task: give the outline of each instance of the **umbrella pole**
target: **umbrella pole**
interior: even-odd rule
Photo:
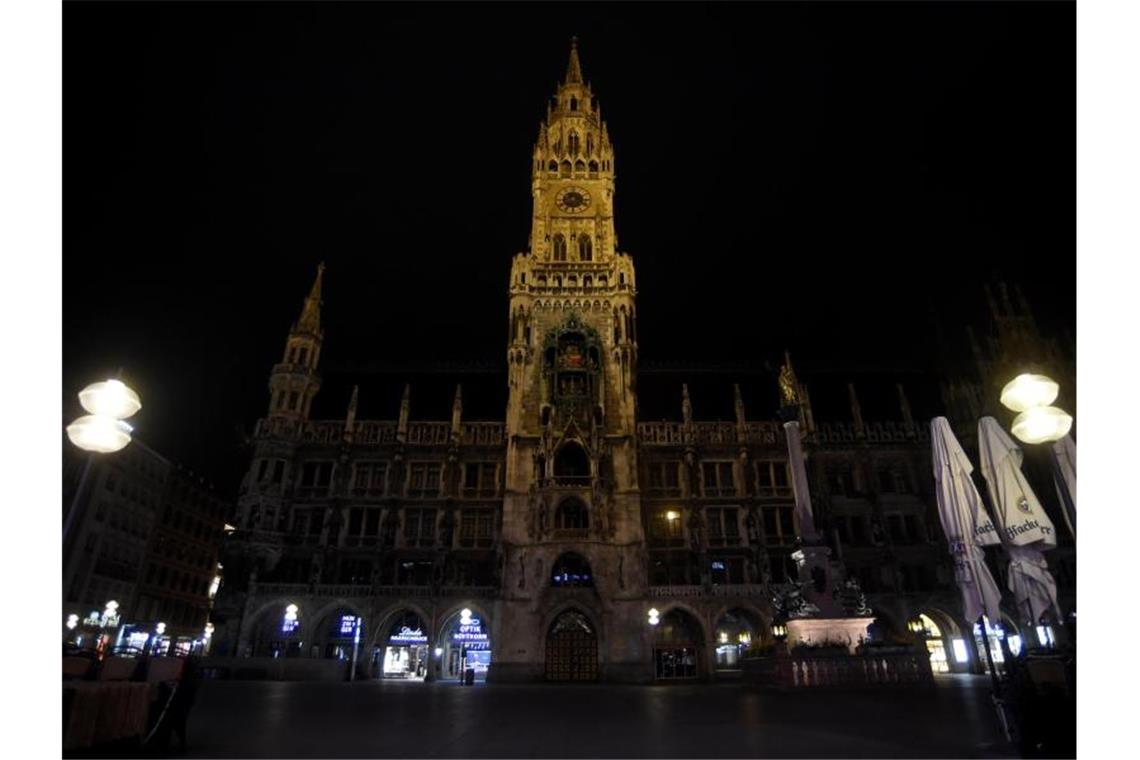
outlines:
[[[986,658],[993,683],[996,692],[1000,692],[1000,683],[993,660],[989,638],[986,628],[984,616],[980,616],[977,622],[981,629]]]
[[[994,690],[992,698],[1007,741],[1013,742],[1013,736],[1006,711],[1005,702],[1002,696],[1001,684],[997,674],[992,655],[991,646],[986,628],[984,616],[980,616],[977,623],[981,628],[987,662],[988,663]]]

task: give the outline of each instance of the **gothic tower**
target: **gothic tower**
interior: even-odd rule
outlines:
[[[269,417],[293,420],[308,419],[312,402],[320,388],[320,379],[317,369],[323,336],[320,324],[321,293],[324,264],[320,263],[312,289],[304,302],[300,316],[289,332],[281,362],[274,366],[269,380],[270,396]]]
[[[637,358],[634,267],[630,256],[618,251],[614,223],[614,150],[598,102],[582,74],[576,42],[572,41],[569,63],[538,132],[531,165],[533,207],[529,251],[514,256],[510,282],[506,485],[502,534],[505,554],[503,634],[498,640],[530,641],[525,658],[516,651],[496,652],[493,665],[503,675],[542,666],[542,647],[550,622],[535,611],[557,609],[561,599],[571,600],[598,628],[626,629],[625,615],[638,616],[633,600],[644,597],[646,561],[637,478],[635,376]],[[613,649],[597,653],[608,677],[619,677],[624,662],[633,667],[630,641],[602,634]]]

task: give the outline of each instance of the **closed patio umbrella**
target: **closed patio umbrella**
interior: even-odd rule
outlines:
[[[1024,454],[993,417],[983,417],[979,422],[978,433],[981,470],[988,486],[1002,539],[1010,556],[1008,585],[1014,595],[1022,621],[1036,625],[1043,614],[1052,611],[1060,618],[1055,582],[1047,567],[1042,551],[1056,547],[1057,540],[1054,525],[1046,514],[1021,470]]]
[[[1063,509],[1063,516],[1068,524],[1070,532],[1075,540],[1075,510],[1077,485],[1076,480],[1076,446],[1070,434],[1065,436],[1053,444],[1052,451],[1055,467],[1055,483]]]
[[[962,593],[965,616],[969,620],[976,620],[983,614],[996,623],[1001,620],[1000,605],[1000,591],[984,562],[983,546],[999,544],[996,530],[985,510],[970,475],[973,469],[945,417],[935,417],[931,423],[932,457],[939,516],[955,562],[955,579]]]

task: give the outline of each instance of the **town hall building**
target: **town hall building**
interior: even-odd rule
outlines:
[[[490,681],[647,681],[728,677],[748,650],[770,640],[778,593],[795,579],[791,556],[800,540],[784,427],[775,409],[748,411],[737,388],[732,421],[695,420],[687,387],[678,388],[678,419],[649,422],[638,418],[638,330],[636,253],[621,250],[616,230],[616,158],[606,122],[572,44],[569,63],[532,149],[530,246],[511,260],[505,359],[508,390],[505,420],[486,422],[465,419],[462,389],[456,388],[450,420],[411,420],[409,386],[391,420],[358,419],[355,389],[340,419],[311,419],[310,410],[321,387],[323,264],[269,378],[269,405],[254,434],[252,456],[223,558],[224,581],[215,606],[214,654],[232,657],[352,661],[361,678],[454,679],[469,669]],[[804,442],[816,524],[877,622],[867,636],[899,635],[908,619],[924,616],[934,670],[979,670],[979,637],[964,619],[934,501],[928,425],[913,418],[901,386],[897,420],[865,421],[852,387],[850,420],[816,422],[808,392],[783,360]],[[1073,583],[1058,566],[1062,598]],[[955,385],[955,400],[969,395],[965,385]]]

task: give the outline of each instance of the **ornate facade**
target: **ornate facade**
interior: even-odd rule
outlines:
[[[695,421],[687,387],[681,390],[679,421],[647,422],[637,420],[637,288],[633,256],[620,250],[615,230],[615,155],[597,98],[583,78],[576,45],[534,145],[531,187],[533,206],[529,251],[515,255],[510,268],[506,419],[498,423],[464,420],[462,391],[457,387],[450,421],[411,421],[409,388],[393,421],[358,420],[356,389],[341,420],[310,420],[310,406],[320,387],[322,266],[270,377],[270,406],[255,430],[251,467],[243,483],[216,616],[215,652],[239,656],[346,657],[345,644],[359,635],[361,672],[376,676],[389,671],[428,679],[455,675],[454,651],[486,665],[489,680],[624,680],[699,677],[731,671],[742,646],[768,636],[774,591],[794,574],[790,559],[798,534],[783,426],[775,419],[750,419],[737,389],[734,422]],[[966,623],[955,620],[957,599],[933,501],[927,427],[913,420],[900,386],[901,422],[865,423],[852,387],[852,423],[816,424],[807,390],[794,378],[789,361],[780,382],[785,401],[799,406],[819,524],[845,565],[867,592],[883,627],[901,631],[906,617],[928,609],[949,636]]]

